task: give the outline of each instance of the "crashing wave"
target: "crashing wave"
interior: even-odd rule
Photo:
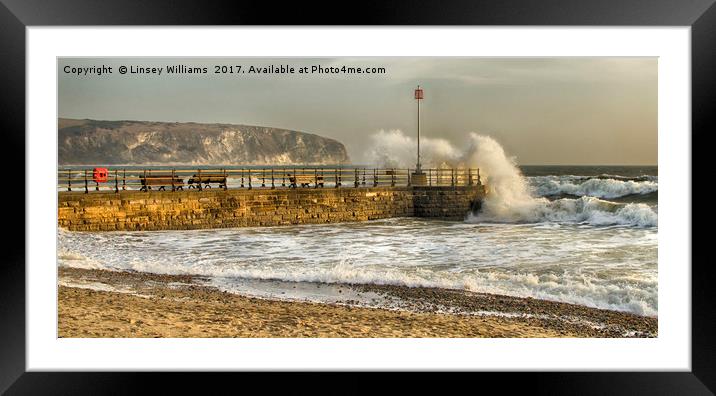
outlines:
[[[570,195],[575,196],[588,196],[606,199],[610,199],[623,197],[631,195],[645,195],[658,191],[658,182],[649,180],[638,181],[632,180],[621,180],[613,178],[587,178],[571,176],[537,176],[528,178],[531,187],[535,195],[544,197],[545,196]]]
[[[535,223],[544,222],[588,224],[597,226],[616,225],[625,225],[641,227],[656,227],[658,223],[658,215],[649,205],[641,203],[620,204],[591,197],[583,197],[576,199],[565,198],[552,201],[543,198],[525,202],[520,205],[497,209],[489,207],[477,214],[470,214],[466,222]]]
[[[614,179],[624,181],[649,181],[658,182],[658,176],[654,175],[629,176],[625,176],[609,174],[602,174],[597,176],[593,176],[593,178],[602,179]],[[588,176],[584,178],[592,178],[592,176]]]
[[[509,223],[560,222],[583,223],[598,225],[628,225],[642,227],[656,227],[658,215],[652,207],[643,203],[618,203],[603,200],[637,195],[643,197],[658,192],[658,176],[623,176],[604,174],[593,176],[523,176],[514,159],[508,156],[501,145],[492,137],[471,133],[464,149],[459,149],[443,139],[428,139],[421,145],[425,165],[435,167],[447,166],[480,168],[482,179],[489,191],[478,213],[469,215],[468,222],[502,222]],[[365,155],[373,164],[408,167],[414,160],[415,140],[399,131],[381,131],[372,136],[373,148]],[[544,197],[565,197],[551,201]]]

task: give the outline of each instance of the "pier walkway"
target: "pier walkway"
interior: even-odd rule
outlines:
[[[143,169],[136,167],[70,167],[58,170],[57,179],[57,191],[69,191],[89,193],[97,191],[116,192],[131,190],[147,191],[151,190],[168,191],[219,189],[235,189],[358,188],[427,186],[441,187],[474,186],[482,184],[479,168],[441,168],[423,169],[424,179],[414,177],[415,170],[403,168],[329,167],[306,166],[302,167],[291,166],[206,168],[181,168],[155,167]]]

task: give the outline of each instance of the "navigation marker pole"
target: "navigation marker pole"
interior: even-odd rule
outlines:
[[[427,183],[427,177],[422,171],[420,159],[420,132],[421,128],[420,123],[420,103],[424,98],[424,92],[422,88],[418,85],[414,92],[414,97],[417,102],[417,160],[416,169],[412,176],[412,184],[418,186],[425,186]]]
[[[417,158],[416,173],[421,173],[420,152],[420,102],[424,97],[424,92],[419,85],[415,91],[415,98],[417,101]]]

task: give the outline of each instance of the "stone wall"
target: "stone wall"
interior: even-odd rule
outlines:
[[[413,216],[452,219],[463,219],[473,205],[480,202],[485,193],[482,186],[467,187],[401,187],[300,189],[278,189],[179,191],[159,191],[141,192],[137,191],[105,192],[60,192],[58,200],[58,226],[76,231],[149,230],[188,229],[330,223]]]
[[[469,188],[437,187],[413,187],[414,217],[426,217],[456,220],[464,220],[467,214],[471,211],[479,209],[481,205],[485,190],[483,186],[477,186]]]

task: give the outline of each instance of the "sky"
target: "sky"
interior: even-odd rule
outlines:
[[[333,138],[344,143],[354,164],[368,157],[372,136],[381,131],[398,130],[415,137],[417,129],[417,106],[412,92],[418,84],[424,88],[425,98],[421,104],[421,136],[445,139],[456,147],[467,145],[469,132],[492,136],[522,165],[558,164],[571,165],[657,165],[657,58],[564,58],[456,58],[444,57],[344,58],[58,58],[58,117],[96,119],[247,124],[296,130]],[[385,73],[363,74],[311,72],[311,66],[343,67],[384,67]],[[254,74],[248,68],[271,65],[294,67],[294,74]],[[207,68],[207,74],[168,74],[166,68],[170,65]],[[163,68],[162,73],[132,73],[132,67]],[[91,67],[112,67],[112,73],[97,74]],[[230,72],[232,65],[234,73],[214,73],[216,66]],[[119,74],[120,65],[129,68],[126,74]],[[309,73],[298,73],[302,67],[308,67]]]

